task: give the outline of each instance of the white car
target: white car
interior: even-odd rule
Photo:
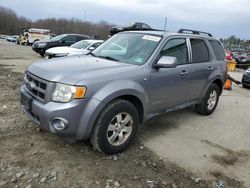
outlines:
[[[101,40],[95,40],[89,39],[87,40],[82,40],[70,46],[66,46],[56,47],[50,48],[45,51],[45,58],[49,59],[51,58],[68,56],[77,55],[81,55],[86,54],[93,50],[103,43],[105,41]]]

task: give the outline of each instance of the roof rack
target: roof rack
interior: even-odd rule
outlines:
[[[185,29],[182,28],[177,32],[180,33],[194,34],[201,35],[208,35],[209,37],[213,37],[211,33],[200,31],[193,30],[187,29]]]

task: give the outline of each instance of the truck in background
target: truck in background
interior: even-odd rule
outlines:
[[[38,41],[47,40],[51,38],[51,35],[50,30],[46,29],[30,28],[21,28],[19,37],[17,41],[17,44],[26,45],[31,45],[35,42]]]

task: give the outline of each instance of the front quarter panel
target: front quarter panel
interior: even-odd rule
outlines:
[[[125,95],[132,95],[138,98],[142,103],[144,108],[146,108],[146,104],[148,103],[148,97],[144,89],[140,84],[133,81],[127,80],[117,80],[119,81],[114,81],[102,87],[98,90],[95,93],[92,97],[102,102],[107,104],[108,103],[114,99]]]
[[[121,80],[119,81],[114,81],[102,87],[98,90],[96,92],[91,98],[94,103],[90,103],[85,109],[86,109],[83,113],[81,119],[82,125],[84,126],[79,126],[79,128],[78,132],[81,133],[85,132],[84,133],[83,135],[79,134],[78,138],[85,139],[89,138],[93,129],[95,123],[98,116],[102,111],[108,103],[117,98],[126,95],[132,95],[138,98],[142,103],[144,111],[144,117],[146,117],[145,115],[146,109],[146,105],[148,102],[148,97],[142,86],[139,85],[139,84],[132,81],[126,80]],[[85,123],[88,122],[87,124]]]

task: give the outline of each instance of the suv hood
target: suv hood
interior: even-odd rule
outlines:
[[[117,62],[91,56],[83,55],[81,56],[76,56],[61,58],[57,58],[49,60],[36,62],[30,65],[27,69],[30,73],[41,78],[49,81],[63,83],[73,85],[80,81],[88,79],[94,79],[97,77],[105,79],[105,76],[109,76],[113,74],[116,74],[129,71],[137,67],[139,65],[134,65]]]

